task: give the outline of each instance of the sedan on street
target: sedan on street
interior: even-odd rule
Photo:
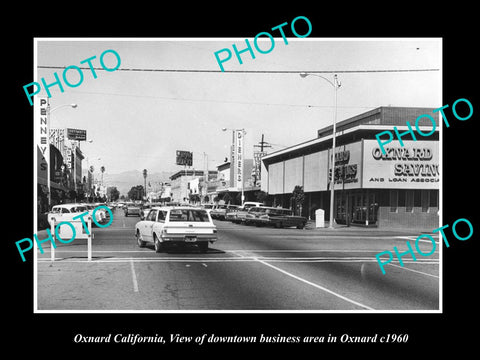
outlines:
[[[298,216],[294,215],[292,210],[288,209],[280,208],[270,208],[266,209],[264,213],[259,215],[254,221],[259,225],[273,226],[279,228],[288,227],[292,227],[294,226],[299,229],[303,229],[307,223],[307,218],[302,216]]]
[[[141,215],[141,211],[140,206],[137,205],[132,203],[130,203],[126,205],[124,209],[125,215],[126,216],[132,215],[139,216]]]

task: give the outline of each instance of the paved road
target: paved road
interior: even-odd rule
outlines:
[[[121,211],[116,211],[112,225],[107,228],[94,228],[93,260],[87,263],[86,240],[76,239],[70,244],[58,246],[55,253],[56,261],[52,264],[47,246],[44,254],[38,254],[37,268],[38,278],[38,292],[37,301],[39,310],[192,310],[240,310],[255,311],[278,310],[358,311],[371,310],[439,310],[439,264],[438,249],[432,256],[420,257],[415,262],[409,255],[404,257],[405,268],[397,260],[386,266],[386,275],[382,275],[374,254],[397,246],[401,252],[407,249],[406,242],[413,244],[419,232],[382,231],[377,229],[350,228],[326,229],[286,229],[260,228],[217,221],[219,239],[205,255],[195,247],[173,249],[157,255],[152,247],[138,248],[133,235],[134,224],[139,221],[139,217],[125,217]],[[429,252],[432,244],[420,243],[424,252]]]

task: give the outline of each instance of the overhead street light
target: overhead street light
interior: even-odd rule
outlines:
[[[325,77],[317,74],[303,72],[299,74],[302,78],[306,78],[308,76],[315,76],[326,80],[329,84],[333,86],[334,90],[335,98],[335,105],[333,125],[332,135],[332,156],[331,177],[330,188],[331,192],[330,201],[330,221],[329,228],[333,229],[333,224],[334,218],[333,214],[334,210],[334,181],[335,159],[336,135],[337,108],[337,91],[341,85],[337,78],[337,74],[334,75],[334,79],[332,81]]]
[[[77,104],[73,103],[71,104],[66,104],[58,106],[52,109],[50,109],[50,113],[53,113],[51,112],[55,111],[60,108],[65,107],[77,108],[78,106]]]

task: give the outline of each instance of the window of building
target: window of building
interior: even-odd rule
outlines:
[[[422,190],[421,193],[421,206],[422,212],[427,212],[429,211],[430,201],[430,190]]]
[[[406,192],[405,211],[408,212],[413,212],[414,204],[414,191],[412,190],[407,190]]]
[[[390,190],[390,197],[389,201],[390,205],[390,212],[397,212],[398,210],[398,190]]]
[[[438,208],[439,206],[439,191],[437,190],[430,190],[430,206],[431,208],[436,207]]]

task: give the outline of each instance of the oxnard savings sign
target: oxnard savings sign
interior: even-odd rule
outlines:
[[[370,188],[438,189],[440,177],[438,152],[439,150],[439,144],[435,141],[403,141],[404,146],[400,146],[398,141],[391,142],[389,147],[385,147],[385,154],[382,153],[377,141],[373,140],[364,140],[364,161],[363,188]]]

